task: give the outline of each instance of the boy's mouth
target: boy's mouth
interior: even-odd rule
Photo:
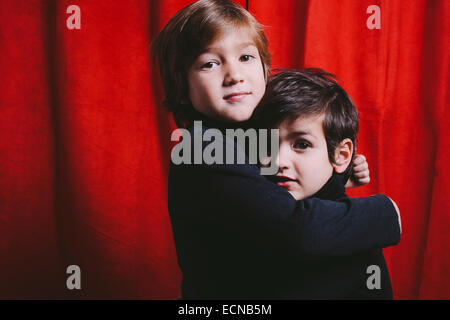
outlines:
[[[231,102],[238,101],[242,100],[243,99],[247,96],[251,94],[251,92],[247,92],[241,91],[243,92],[237,92],[229,94],[224,96],[223,99]]]
[[[287,187],[294,183],[297,183],[297,180],[292,178],[288,176],[282,175],[274,175],[276,176],[271,176],[270,179],[271,180],[278,185],[282,187]]]

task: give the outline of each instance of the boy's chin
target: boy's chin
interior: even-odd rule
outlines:
[[[292,196],[295,200],[303,200],[307,198],[308,196],[305,195],[295,191],[288,191]]]
[[[288,191],[292,196],[295,200],[304,200],[310,197],[316,193],[307,194],[296,191],[289,191],[288,189]]]
[[[251,117],[252,114],[250,113],[241,113],[243,114],[230,115],[227,120],[232,123],[248,121]]]
[[[239,107],[243,109],[239,110],[235,110],[234,112],[231,112],[228,114],[226,116],[228,122],[241,122],[248,121],[251,117],[253,113],[254,108],[252,109],[251,107],[245,106],[247,107]]]

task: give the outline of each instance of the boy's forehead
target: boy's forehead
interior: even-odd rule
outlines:
[[[256,44],[250,28],[245,26],[240,27],[229,27],[222,31],[218,32],[216,36],[204,46],[202,53],[207,52],[221,50],[230,45],[232,45],[238,49],[243,49],[251,46],[256,47]]]
[[[220,43],[220,40],[219,42],[213,43],[205,48],[201,53],[215,52],[220,51],[221,51],[228,48],[227,47],[226,43]],[[240,50],[248,48],[253,47],[257,50],[255,43],[253,42],[248,41],[244,41],[244,42],[233,45],[233,49]]]
[[[320,114],[318,115],[308,115],[288,118],[283,120],[279,125],[278,128],[285,133],[284,135],[292,136],[303,135],[311,135],[317,138],[325,137],[324,135],[323,126],[324,114]]]

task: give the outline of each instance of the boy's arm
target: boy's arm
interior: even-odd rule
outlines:
[[[297,253],[308,254],[338,255],[355,253],[397,244],[400,239],[400,229],[396,211],[390,199],[383,195],[362,198],[344,199],[340,201],[329,201],[315,198],[297,201],[284,189],[274,184],[261,175],[258,166],[249,164],[202,164],[196,165],[187,164],[177,165],[171,164],[169,180],[169,209],[176,218],[188,219],[195,223],[206,223],[210,221],[212,227],[227,228],[249,232],[248,237],[257,234],[263,234],[266,240],[278,242],[285,248]],[[235,163],[238,155],[242,150],[235,143],[225,138],[226,149],[234,149]],[[210,142],[203,141],[203,151]],[[192,156],[196,150],[191,150]]]
[[[288,249],[301,254],[326,255],[337,255],[350,254],[397,244],[400,239],[400,232],[396,210],[390,199],[383,195],[376,195],[371,197],[348,199],[339,202],[316,199],[297,201],[285,190],[270,182],[260,174],[257,166],[248,164],[232,165],[172,165],[171,174],[173,178],[169,187],[169,201],[179,202],[184,208],[179,210],[196,220],[195,215],[200,215],[200,219],[206,219],[225,226],[234,223],[244,224],[263,232],[267,238],[284,244]],[[253,230],[247,230],[251,234]]]
[[[368,184],[370,181],[370,176],[369,167],[365,156],[361,154],[356,154],[353,163],[353,174],[347,182],[344,188],[352,188],[362,186]],[[402,231],[401,224],[401,218],[399,208],[393,200],[389,198],[392,202],[398,216],[398,220],[400,231]]]

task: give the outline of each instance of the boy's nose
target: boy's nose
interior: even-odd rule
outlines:
[[[281,146],[280,144],[279,148],[278,153],[276,157],[276,164],[278,167],[280,172],[281,171],[284,169],[287,169],[289,166],[289,162],[288,157],[286,153],[289,150],[284,150],[286,149],[285,146]]]
[[[226,72],[224,78],[224,85],[227,86],[233,85],[244,81],[241,70],[240,70],[239,66],[235,64],[229,63],[226,67]]]

